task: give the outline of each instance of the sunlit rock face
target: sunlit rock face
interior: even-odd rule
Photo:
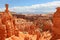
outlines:
[[[60,28],[60,7],[58,7],[56,12],[54,13],[53,18],[53,26],[52,29],[54,35],[55,33],[55,38],[60,38],[60,30],[59,32]]]
[[[35,34],[36,35],[31,35],[27,33],[26,34],[22,32],[19,32],[19,36],[18,37],[14,35],[10,37],[5,39],[6,40],[50,40],[52,36],[51,35],[48,31],[47,32],[43,32],[40,37],[41,38],[37,39],[37,35]]]
[[[5,24],[6,30],[6,35],[7,33],[6,37],[10,37],[10,36],[14,35],[14,28],[13,17],[9,11],[8,8],[8,4],[4,5],[6,6],[5,12],[2,13],[1,17],[1,21],[4,26]]]
[[[6,40],[4,39],[9,40],[50,40],[51,38],[51,33],[47,31],[48,32],[42,32],[42,33],[38,30],[35,28],[35,24],[33,22],[27,21],[23,19],[14,18],[11,14],[8,9],[8,4],[4,5],[6,6],[6,8],[5,12],[2,13],[0,21],[0,40]],[[48,24],[48,23],[47,22],[47,24]],[[46,24],[45,23],[45,25],[46,25]]]
[[[60,34],[60,30],[59,32],[60,28],[60,7],[58,7],[56,12],[54,13],[53,18],[53,27],[56,28],[55,30],[57,34]]]
[[[54,26],[58,28],[59,26],[60,28],[60,8],[57,8],[57,11],[54,13],[53,18],[53,22]]]
[[[0,40],[5,40],[6,36],[6,26],[1,23],[1,18],[0,21]]]

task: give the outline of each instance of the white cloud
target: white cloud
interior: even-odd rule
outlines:
[[[36,13],[47,12],[55,12],[56,10],[55,9],[56,7],[60,7],[60,1],[52,1],[54,2],[50,2],[41,4],[37,4],[29,6],[22,6],[14,7],[10,8],[10,11],[19,12],[31,12],[35,13],[36,11]]]
[[[4,8],[0,8],[0,12],[4,11],[6,9]]]

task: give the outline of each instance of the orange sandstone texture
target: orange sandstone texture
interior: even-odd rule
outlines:
[[[8,4],[6,4],[6,8],[5,13],[4,11],[1,17],[0,24],[0,36],[1,40],[5,40],[6,37],[8,38],[6,40],[47,40],[48,37],[48,40],[50,40],[51,36],[50,38],[51,35],[50,35],[46,37],[46,36],[48,33],[49,32],[41,33],[40,32],[40,31],[36,29],[35,24],[34,26],[33,22],[27,22],[26,20],[22,19],[16,20],[18,19],[13,18],[13,17],[10,13],[8,9]],[[18,21],[20,22],[17,22]],[[24,32],[25,32],[25,33],[24,34]],[[45,35],[45,33],[46,33],[46,34]]]
[[[52,36],[53,34],[52,40],[60,39],[60,30],[59,32],[60,28],[60,7],[58,7],[56,12],[54,13],[53,18],[53,23],[52,32]]]
[[[0,22],[0,40],[5,40],[6,36],[6,26],[1,23],[1,19]]]
[[[14,35],[14,26],[13,21],[13,17],[10,13],[8,9],[8,4],[5,5],[6,7],[5,13],[4,11],[1,17],[1,21],[4,26],[5,24],[7,35],[7,37],[9,37],[13,35]]]
[[[37,36],[38,35],[31,35],[27,33],[28,34],[22,33],[24,32],[19,32],[19,36],[18,37],[13,35],[14,36],[12,36],[8,38],[5,39],[7,40],[37,40]],[[52,36],[51,35],[48,31],[47,32],[43,32],[41,35],[41,36],[38,40],[50,40]]]

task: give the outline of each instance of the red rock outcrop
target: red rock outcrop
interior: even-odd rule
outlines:
[[[47,40],[48,37],[49,40],[51,39],[49,39],[51,35],[49,35],[49,37],[47,36],[47,38],[45,38],[46,37],[46,34],[49,34],[45,32],[44,34],[43,33],[40,33],[40,31],[35,28],[39,28],[39,27],[35,27],[36,25],[35,26],[33,22],[30,21],[27,21],[23,19],[18,19],[16,18],[16,19],[11,15],[11,13],[9,12],[9,10],[8,10],[8,4],[5,5],[6,6],[6,9],[5,12],[3,12],[2,16],[1,16],[1,20],[0,20],[0,37],[1,39],[0,40],[5,40],[5,38],[9,38],[7,40],[40,40],[41,39],[41,40]],[[45,33],[46,33],[46,34]],[[42,36],[41,35],[42,35]]]
[[[1,19],[0,20],[0,40],[5,40],[6,36],[6,26],[2,24]]]
[[[52,33],[53,35],[52,40],[60,39],[60,30],[59,32],[60,28],[60,7],[58,7],[56,12],[54,13],[53,18],[53,22]]]
[[[8,8],[8,4],[5,5],[6,7],[5,13],[4,11],[1,17],[2,23],[3,24],[6,26],[7,36],[8,37],[12,36],[13,34],[14,36],[14,26],[13,21],[13,17],[9,11]]]

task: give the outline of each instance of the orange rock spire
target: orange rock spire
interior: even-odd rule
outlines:
[[[12,12],[9,12],[8,8],[8,4],[5,4],[5,8],[6,7],[5,11],[2,15],[2,25],[3,23],[6,27],[7,35],[7,37],[13,36],[11,35],[14,35],[14,22],[13,24],[14,20],[14,19],[11,13]]]
[[[60,7],[59,7],[55,9],[57,9],[58,10],[54,13],[53,18],[53,22],[52,33],[54,36],[52,37],[53,39],[51,40],[55,40],[60,38],[60,30],[59,32],[60,28]]]
[[[6,6],[5,12],[7,12],[7,14],[9,10],[8,9],[8,4],[5,4],[5,8]]]

